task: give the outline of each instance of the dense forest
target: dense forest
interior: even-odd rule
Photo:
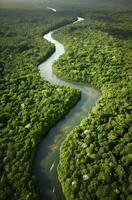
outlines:
[[[55,13],[51,11],[45,10],[43,4],[40,3],[39,10],[28,10],[31,5],[26,10],[0,9],[0,90],[0,159],[0,200],[30,200],[37,199],[35,188],[35,178],[31,176],[31,172],[32,162],[37,148],[41,139],[71,108],[81,97],[80,91],[68,87],[52,85],[40,77],[38,68],[38,64],[45,60],[55,51],[55,46],[43,39],[43,34],[54,29],[70,23],[74,21],[76,16],[83,16],[85,20],[74,25],[70,25],[55,32],[53,36],[65,46],[65,54],[60,57],[53,65],[53,72],[62,79],[90,83],[98,88],[101,92],[101,96],[96,105],[91,112],[79,125],[73,129],[61,146],[60,162],[58,168],[58,175],[66,200],[132,200],[132,119],[130,114],[132,109],[131,100],[132,72],[131,68],[132,60],[132,12],[128,5],[119,9],[113,5],[107,7],[107,3],[103,8],[103,2],[99,6],[87,6],[87,0],[83,0],[84,4],[80,7],[81,3],[76,4],[74,0],[71,7],[66,6],[69,1],[64,5],[60,5],[59,11]],[[57,0],[57,5],[62,1]]]
[[[54,46],[42,38],[43,33],[47,32],[47,31],[71,22],[74,19],[61,14],[56,14],[56,16],[50,11],[44,11],[4,10],[0,10],[0,70],[0,87],[1,91],[0,96],[1,96],[0,107],[0,130],[1,128],[0,137],[0,200],[21,200],[36,199],[36,194],[34,188],[33,178],[30,177],[32,160],[38,144],[42,136],[47,133],[50,128],[65,114],[66,114],[71,107],[77,102],[80,97],[80,91],[69,88],[56,86],[50,84],[41,78],[37,66],[40,62],[50,56],[55,50]]]
[[[54,37],[62,43],[64,44],[66,52],[59,60],[54,63],[53,70],[56,75],[66,80],[70,80],[81,81],[91,83],[101,90],[102,94],[96,105],[90,114],[83,120],[79,126],[73,129],[64,142],[61,148],[60,162],[58,169],[59,179],[62,185],[63,191],[67,200],[85,200],[83,199],[94,200],[99,199],[101,200],[132,199],[132,126],[131,109],[132,111],[131,99],[132,75],[131,77],[132,67],[132,14],[130,10],[117,12],[111,11],[113,12],[105,12],[86,13],[85,20],[77,24],[69,26],[54,33]]]

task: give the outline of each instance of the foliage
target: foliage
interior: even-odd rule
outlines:
[[[59,60],[54,63],[53,69],[55,74],[65,79],[88,82],[92,83],[101,90],[102,95],[92,112],[82,121],[80,125],[73,130],[64,142],[61,148],[61,155],[58,169],[59,179],[62,185],[63,190],[67,200],[77,199],[75,200],[94,199],[106,200],[123,199],[130,199],[132,194],[132,183],[131,179],[132,175],[132,129],[131,127],[132,123],[131,112],[132,108],[131,103],[131,88],[132,84],[131,75],[132,53],[132,38],[131,40],[132,33],[131,12],[120,12],[118,13],[112,13],[110,18],[99,18],[96,12],[96,17],[89,17],[79,24],[75,24],[55,33],[54,37],[65,45],[66,52]]]
[[[8,10],[8,14],[5,10],[0,13],[0,39],[1,43],[0,46],[0,87],[1,91],[0,114],[0,126],[1,130],[0,137],[0,200],[6,200],[10,199],[23,200],[36,199],[36,194],[34,189],[33,178],[30,174],[32,161],[35,152],[42,135],[46,134],[51,127],[75,104],[80,97],[80,92],[70,88],[55,86],[51,85],[40,77],[36,64],[37,64],[51,55],[54,50],[54,46],[42,38],[42,33],[46,32],[50,29],[60,26],[73,20],[72,18],[63,16],[54,16],[45,11],[46,12],[36,11],[15,11]]]

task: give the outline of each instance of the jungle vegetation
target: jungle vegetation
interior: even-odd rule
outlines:
[[[36,199],[36,191],[35,193],[33,178],[30,173],[33,158],[40,140],[43,135],[47,133],[50,128],[67,113],[72,106],[77,102],[80,97],[80,92],[71,88],[52,85],[41,78],[37,66],[41,62],[51,55],[55,49],[53,45],[43,39],[42,35],[48,31],[73,21],[73,17],[67,17],[61,14],[55,14],[50,11],[37,11],[33,10],[29,11],[21,10],[0,10],[0,88],[1,89],[0,96],[0,130],[1,128],[0,137],[0,200],[31,200]]]
[[[61,183],[63,191],[67,200],[97,200],[119,200],[132,199],[132,122],[131,113],[132,109],[131,100],[132,95],[131,91],[132,85],[132,14],[131,10],[117,12],[113,10],[112,12],[105,12],[85,13],[85,20],[77,24],[71,25],[60,31],[54,32],[54,37],[62,43],[64,44],[66,52],[61,56],[59,60],[54,63],[53,70],[56,75],[66,80],[73,80],[91,83],[101,90],[102,94],[96,105],[91,112],[81,123],[81,124],[73,129],[64,142],[61,148],[60,160],[58,170],[59,179]]]
[[[80,92],[69,88],[51,85],[46,81],[41,79],[37,66],[41,62],[50,56],[55,51],[54,46],[43,39],[42,35],[48,31],[66,24],[73,21],[76,16],[86,17],[84,21],[64,29],[55,33],[54,37],[65,45],[66,53],[54,65],[53,69],[55,74],[69,80],[77,80],[91,83],[101,90],[102,94],[96,105],[90,114],[83,120],[79,126],[74,128],[61,147],[61,153],[58,174],[65,196],[67,200],[82,200],[86,199],[90,200],[97,199],[101,200],[132,199],[132,137],[131,118],[130,114],[131,110],[131,70],[132,58],[131,51],[132,37],[131,9],[128,7],[125,11],[125,7],[113,9],[114,6],[107,8],[101,5],[96,7],[90,7],[84,6],[80,8],[80,4],[76,7],[61,7],[62,11],[55,13],[41,9],[37,10],[14,10],[0,9],[0,88],[1,86],[0,119],[0,196],[0,200],[32,200],[37,198],[34,186],[34,177],[30,176],[32,161],[36,150],[40,140],[48,131],[77,101],[80,97]]]

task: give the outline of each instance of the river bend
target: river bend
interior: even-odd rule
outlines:
[[[54,44],[56,49],[55,51],[46,61],[39,65],[39,69],[41,77],[48,81],[52,84],[68,86],[74,88],[81,90],[81,98],[79,102],[73,107],[69,113],[52,128],[46,136],[44,136],[38,148],[33,164],[33,174],[36,178],[36,186],[39,200],[63,200],[65,199],[61,190],[61,188],[57,178],[57,166],[59,159],[59,152],[60,146],[68,134],[75,126],[79,124],[84,117],[90,112],[92,108],[95,104],[100,95],[99,91],[93,87],[86,83],[81,83],[69,81],[64,81],[62,80],[52,73],[52,65],[54,61],[58,59],[60,55],[61,55],[65,52],[64,47],[61,43],[52,38],[52,33],[55,31],[52,31],[44,35],[44,38]],[[78,23],[83,20],[83,18],[78,17],[77,21],[73,23]]]

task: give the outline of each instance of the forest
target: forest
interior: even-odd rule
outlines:
[[[77,102],[81,97],[80,91],[68,87],[53,85],[41,78],[38,68],[38,65],[45,60],[55,51],[55,46],[42,38],[43,34],[60,27],[75,21],[77,16],[84,17],[84,21],[77,24],[67,26],[55,32],[53,37],[65,45],[65,53],[53,65],[53,73],[65,80],[70,80],[89,83],[101,91],[101,96],[92,110],[82,121],[80,124],[71,131],[61,146],[60,157],[60,161],[58,167],[58,175],[66,200],[132,200],[132,122],[131,113],[132,107],[131,103],[132,71],[131,67],[132,63],[132,16],[131,7],[127,5],[120,8],[116,5],[111,5],[106,10],[106,5],[100,4],[100,6],[86,6],[87,3],[80,7],[81,3],[76,5],[74,0],[72,6],[65,5],[65,6],[60,5],[58,12],[54,13],[41,7],[38,9],[0,9],[0,119],[0,200],[38,200],[35,185],[35,177],[31,176],[32,163],[38,146],[41,140],[48,132]]]
[[[86,14],[85,20],[78,24],[67,27],[60,31],[54,32],[54,37],[62,43],[64,44],[66,50],[65,54],[61,56],[59,60],[54,63],[53,70],[56,75],[66,80],[70,80],[81,81],[91,83],[101,90],[101,97],[97,102],[91,113],[83,120],[79,126],[75,127],[67,137],[62,146],[58,171],[59,179],[61,183],[63,191],[67,200],[82,200],[86,199],[91,200],[95,199],[106,200],[114,200],[119,199],[123,200],[127,199],[128,200],[132,199],[132,123],[131,112],[132,108],[131,101],[131,94],[132,78],[131,74],[132,70],[131,66],[132,62],[132,11],[127,11],[113,12],[115,11],[107,13],[105,12],[99,13],[95,12],[94,15]]]
[[[42,38],[42,35],[48,31],[73,21],[73,17],[69,17],[64,15],[59,14],[55,17],[50,11],[38,11],[30,10],[32,11],[16,10],[1,10],[0,13],[0,70],[0,90],[1,88],[0,97],[0,130],[1,128],[0,137],[0,200],[23,200],[36,199],[36,194],[34,186],[34,177],[31,178],[31,167],[33,158],[40,140],[57,121],[61,119],[80,98],[80,91],[66,87],[52,85],[41,78],[37,66],[41,62],[51,55],[55,51],[54,46]]]

